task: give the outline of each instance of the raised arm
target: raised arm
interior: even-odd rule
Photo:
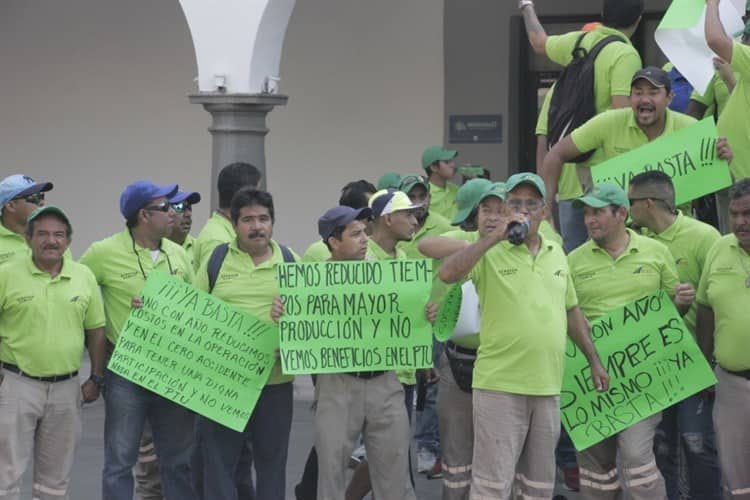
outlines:
[[[720,0],[706,0],[705,33],[706,40],[709,47],[714,53],[724,60],[731,63],[732,55],[733,40],[726,32],[721,22],[719,15],[719,4]]]
[[[533,2],[530,0],[520,0],[519,5],[523,18],[530,44],[534,52],[539,55],[546,56],[546,44],[548,36],[545,31],[538,18],[535,11]]]

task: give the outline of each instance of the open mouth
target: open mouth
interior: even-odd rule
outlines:
[[[650,120],[654,116],[655,112],[655,108],[651,105],[642,105],[637,108],[639,118],[642,120]]]

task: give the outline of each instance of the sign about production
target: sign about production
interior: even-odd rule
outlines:
[[[594,184],[605,182],[616,184],[627,192],[630,180],[636,175],[648,171],[656,170],[666,173],[672,180],[675,190],[676,203],[679,205],[725,188],[731,185],[731,174],[727,163],[716,156],[717,131],[713,118],[709,117],[693,125],[668,134],[637,148],[591,167],[590,172]]]
[[[285,311],[279,323],[280,350],[283,372],[289,374],[333,373],[382,370],[404,370],[432,367],[432,328],[425,316],[425,307],[429,300],[432,284],[432,263],[428,259],[415,260],[395,260],[331,261],[311,263],[291,263],[278,266],[277,276]]]
[[[236,431],[244,429],[275,362],[275,351],[278,347],[278,330],[275,325],[252,317],[234,309],[222,301],[164,273],[153,271],[148,278],[142,293],[143,307],[132,310],[122,330],[108,367],[112,371],[136,384]]]
[[[594,386],[587,360],[572,342],[568,341],[561,401],[561,419],[577,450],[583,450],[656,413],[716,383],[716,379],[711,369],[669,297],[662,292],[640,299],[591,323],[591,335],[603,364],[610,377],[610,386],[608,392],[598,393]]]

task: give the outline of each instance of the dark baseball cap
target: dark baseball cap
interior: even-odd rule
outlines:
[[[645,79],[654,86],[658,88],[665,88],[668,94],[671,90],[671,81],[667,72],[660,68],[652,66],[649,66],[636,72],[631,81],[631,88],[635,83],[635,82],[641,79]]]
[[[370,219],[371,215],[371,209],[367,207],[359,209],[355,209],[347,206],[340,205],[332,208],[327,211],[318,219],[318,226],[319,234],[325,242],[338,227],[343,227],[356,220]]]
[[[187,201],[191,205],[198,204],[201,200],[201,195],[197,192],[188,192],[178,191],[175,195],[170,198],[169,201],[172,204],[182,203],[180,202]]]

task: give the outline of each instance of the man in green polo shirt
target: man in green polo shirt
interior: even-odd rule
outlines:
[[[0,498],[18,499],[25,469],[33,462],[33,497],[40,499],[67,498],[76,445],[81,435],[81,402],[92,402],[98,398],[103,379],[105,349],[104,342],[104,311],[101,296],[95,279],[89,269],[63,255],[71,241],[72,229],[69,219],[61,209],[50,205],[36,209],[29,217],[26,228],[26,240],[31,250],[31,257],[19,257],[16,264],[0,267]],[[91,377],[80,387],[78,378],[84,346],[88,347],[91,364]]]
[[[588,326],[578,307],[576,294],[562,247],[538,234],[538,227],[546,215],[544,182],[536,174],[524,173],[511,176],[506,183],[506,213],[493,213],[487,222],[488,234],[469,246],[447,258],[440,269],[441,280],[453,284],[468,276],[475,284],[481,305],[480,344],[473,374],[474,447],[473,451],[471,495],[480,498],[509,498],[514,485],[519,494],[531,497],[551,498],[556,474],[554,452],[560,429],[559,398],[562,384],[566,331],[587,356],[596,390],[605,391],[609,380],[590,339]],[[516,225],[528,227],[524,239],[516,245],[508,242],[508,234],[516,232]]]
[[[750,46],[744,44],[745,37],[740,41],[732,39],[725,31],[719,16],[719,0],[706,0],[705,33],[708,45],[718,57],[729,63],[737,75],[737,83],[718,122],[719,133],[726,136],[734,151],[736,157],[730,166],[733,177],[737,180],[750,177],[750,121],[747,111],[750,107]]]
[[[680,493],[679,483],[678,454],[684,452],[690,497],[711,500],[721,500],[720,478],[711,413],[713,401],[698,393],[678,403],[662,412],[662,420],[657,430],[655,447],[657,464],[664,477],[669,498],[678,498]],[[697,287],[703,270],[707,263],[706,258],[709,250],[720,237],[719,231],[709,225],[684,215],[675,208],[675,193],[672,181],[668,175],[659,171],[651,171],[637,175],[630,180],[629,191],[630,215],[634,225],[641,228],[646,235],[664,244],[670,251],[675,263],[680,281]],[[689,331],[695,335],[695,323],[697,304],[693,303],[684,319]]]
[[[116,343],[132,308],[142,306],[140,295],[148,275],[155,269],[190,283],[192,279],[192,270],[184,248],[165,238],[174,223],[174,211],[169,201],[177,192],[177,185],[159,186],[142,179],[127,186],[120,197],[120,211],[126,222],[126,228],[119,233],[92,244],[80,259],[93,273],[102,291],[106,316],[106,336],[111,350]],[[164,496],[168,498],[193,498],[195,494],[191,481],[190,464],[194,417],[190,411],[106,369],[105,374],[108,388],[105,411],[105,452],[102,497],[113,500],[133,500],[133,481],[132,470],[137,461],[139,445],[145,422],[150,424],[156,448]]]
[[[455,159],[458,154],[456,150],[447,150],[440,146],[430,146],[424,150],[421,160],[421,164],[429,180],[432,208],[433,212],[437,213],[449,220],[452,219],[456,212],[455,201],[458,186],[450,181],[455,176]]]
[[[591,174],[587,167],[595,168],[600,163],[644,145],[663,136],[696,123],[695,118],[670,110],[668,105],[673,101],[672,84],[666,71],[660,68],[650,66],[639,71],[633,75],[630,94],[630,109],[614,109],[597,115],[576,129],[567,137],[559,142],[552,148],[544,159],[541,174],[547,187],[547,198],[550,203],[554,202],[555,194],[549,190],[557,190],[557,186],[563,164],[585,152],[594,151],[586,166],[578,166],[579,179],[584,190],[591,189]],[[720,137],[716,143],[717,156],[731,163],[733,156],[725,137]]]
[[[180,191],[174,197],[169,200],[175,213],[175,221],[166,237],[184,248],[194,269],[196,265],[194,252],[196,239],[190,233],[192,225],[192,214],[193,206],[201,201],[201,195],[196,192],[184,192]]]
[[[46,182],[37,183],[28,176],[17,174],[6,177],[0,182],[0,265],[18,255],[30,255],[30,250],[26,243],[24,236],[25,227],[28,216],[37,208],[44,205],[45,193],[53,188],[52,183]]]
[[[245,449],[251,448],[255,457],[254,466],[256,473],[257,499],[285,500],[285,476],[293,407],[293,376],[283,375],[278,359],[243,432],[238,432],[200,415],[197,421],[197,437],[203,464],[203,490],[208,500],[238,499],[238,486],[235,480],[235,474]],[[247,188],[237,192],[231,200],[230,213],[235,237],[228,245],[228,251],[222,263],[213,290],[209,284],[208,268],[210,253],[199,266],[195,282],[196,288],[206,291],[236,308],[259,319],[269,320],[273,301],[279,294],[275,268],[284,261],[282,248],[272,239],[275,213],[272,196],[264,191]]]
[[[211,254],[214,248],[220,244],[229,242],[235,238],[230,215],[230,208],[232,197],[241,189],[247,187],[255,188],[259,185],[261,177],[260,171],[253,165],[241,162],[236,162],[222,167],[217,180],[217,186],[219,207],[212,215],[201,230],[194,244],[194,270]]]
[[[670,295],[681,314],[686,314],[694,298],[694,287],[688,283],[680,283],[673,258],[665,245],[626,228],[625,223],[628,216],[629,204],[625,191],[612,184],[605,183],[597,185],[577,202],[584,208],[584,219],[591,239],[569,255],[570,270],[582,311],[589,321],[595,320],[638,299],[663,290]],[[614,500],[624,489],[632,500],[666,499],[666,493],[664,481],[656,465],[653,449],[655,431],[662,414],[656,414],[631,426],[612,437],[579,452],[580,488],[584,498]],[[624,481],[618,479],[617,461],[622,465]]]
[[[713,414],[720,464],[725,487],[725,498],[746,499],[750,497],[750,432],[747,421],[750,410],[750,330],[748,326],[748,312],[750,308],[750,179],[744,179],[735,183],[729,191],[729,222],[732,233],[723,237],[710,249],[699,285],[696,299],[698,303],[697,332],[700,346],[707,359],[717,364],[715,371],[718,380]]]

